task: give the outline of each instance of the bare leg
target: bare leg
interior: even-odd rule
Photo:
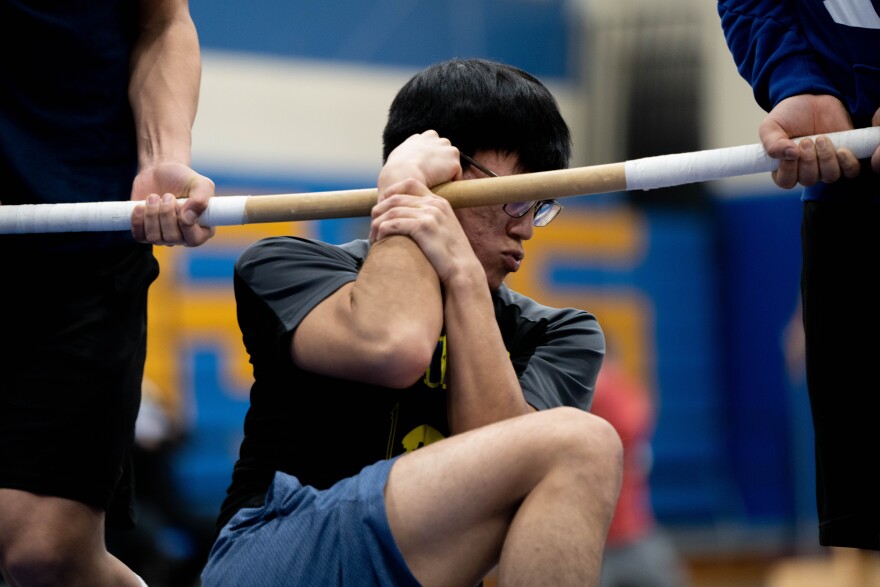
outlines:
[[[18,490],[0,488],[0,570],[11,587],[65,586],[70,587],[138,587],[140,583],[135,574],[120,561],[107,552],[104,541],[104,512],[78,502],[55,497],[41,496]]]
[[[622,447],[614,429],[603,419],[573,408],[558,408],[514,418],[443,440],[402,457],[392,469],[386,488],[386,502],[391,529],[411,570],[424,585],[432,586],[475,584],[498,563],[499,585],[598,585],[605,540],[620,488]]]

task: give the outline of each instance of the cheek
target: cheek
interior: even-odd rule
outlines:
[[[480,236],[480,237],[498,230],[501,225],[501,220],[500,215],[504,212],[494,206],[486,207],[460,208],[456,213],[460,223],[466,232],[471,237]]]
[[[467,236],[472,247],[479,258],[483,259],[483,256],[492,245],[493,238],[493,234],[499,230],[497,226],[493,221],[497,222],[497,218],[486,210],[482,208],[470,209],[460,215],[459,220]]]

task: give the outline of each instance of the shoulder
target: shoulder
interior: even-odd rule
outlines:
[[[502,286],[494,295],[496,318],[502,335],[512,354],[523,353],[527,354],[542,348],[551,348],[558,354],[568,353],[592,360],[596,357],[604,356],[605,348],[605,335],[596,317],[586,310],[568,307],[558,308],[539,303],[533,299]]]
[[[254,243],[244,250],[236,263],[233,282],[239,315],[248,315],[250,324],[242,328],[253,329],[258,322],[257,315],[264,325],[270,319],[272,327],[279,322],[283,324],[285,332],[292,331],[309,311],[344,284],[356,279],[361,266],[363,246],[352,243],[340,246],[316,240],[290,236],[265,238]]]
[[[493,295],[497,315],[500,320],[504,319],[527,323],[544,323],[550,326],[554,325],[558,327],[562,325],[579,326],[585,329],[601,333],[601,329],[595,316],[586,310],[569,307],[558,308],[543,304],[531,298],[502,285]]]
[[[605,354],[605,336],[595,316],[584,310],[570,307],[558,308],[539,303],[533,299],[502,286],[494,295],[496,319],[526,400],[540,410],[560,406],[573,406],[587,410],[591,405],[596,376]]]
[[[247,247],[238,258],[235,267],[236,274],[243,275],[267,266],[274,269],[291,263],[302,266],[336,265],[341,268],[349,267],[358,270],[369,247],[357,240],[343,245],[335,245],[317,240],[293,236],[280,236],[261,239]]]

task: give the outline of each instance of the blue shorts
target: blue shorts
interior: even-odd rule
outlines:
[[[278,472],[268,490],[263,507],[241,509],[222,530],[210,553],[208,563],[202,574],[202,587],[239,587],[243,585],[264,587],[317,585],[396,586],[419,585],[407,566],[391,533],[385,509],[384,488],[394,459],[367,466],[358,475],[342,480],[323,492],[302,484],[294,477]]]

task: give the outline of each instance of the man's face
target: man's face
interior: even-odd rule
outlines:
[[[534,209],[530,211],[520,218],[512,218],[504,212],[502,204],[476,207],[458,208],[455,212],[477,257],[484,268],[490,289],[494,291],[499,287],[509,273],[517,271],[525,256],[523,242],[532,238],[534,228],[532,222],[534,218]],[[520,173],[517,167],[518,159],[516,155],[504,155],[491,151],[478,151],[472,157],[490,170],[501,176]],[[477,179],[487,177],[484,173],[473,166],[469,166],[462,179]]]

